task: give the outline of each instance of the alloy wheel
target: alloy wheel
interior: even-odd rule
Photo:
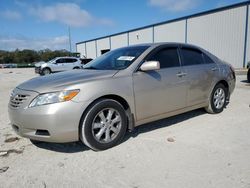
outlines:
[[[225,100],[225,91],[221,88],[217,88],[217,89],[214,93],[213,101],[214,105],[214,106],[216,109],[220,109],[224,106]]]
[[[92,124],[92,135],[94,136],[95,140],[99,142],[100,143],[109,143],[113,141],[117,136],[120,132],[121,128],[121,122],[122,124],[121,117],[121,116],[118,111],[112,108],[104,108],[106,109],[102,109],[95,117]]]

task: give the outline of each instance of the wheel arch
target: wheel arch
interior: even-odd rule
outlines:
[[[44,69],[49,69],[52,73],[52,69],[51,68],[46,66],[47,67],[42,68],[42,72]]]
[[[80,128],[82,120],[86,115],[88,112],[90,108],[92,108],[95,103],[101,100],[105,99],[109,99],[114,100],[121,104],[123,107],[126,113],[128,120],[128,126],[127,126],[129,131],[132,131],[134,128],[135,122],[134,115],[131,110],[129,103],[122,97],[118,95],[114,94],[106,94],[108,95],[104,95],[97,98],[90,103],[84,111],[79,122],[79,136],[80,134]]]
[[[215,85],[215,86],[219,84],[220,84],[224,85],[227,90],[227,99],[229,96],[229,85],[227,81],[225,80],[222,80],[218,81]]]

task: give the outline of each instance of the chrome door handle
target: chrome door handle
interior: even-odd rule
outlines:
[[[214,67],[210,70],[215,71],[219,69],[216,67]]]
[[[188,75],[186,74],[188,73],[180,72],[176,74],[176,76],[181,77]]]

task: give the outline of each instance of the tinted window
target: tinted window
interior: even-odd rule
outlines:
[[[205,54],[203,54],[204,60],[206,64],[210,64],[215,62],[210,58],[210,57]]]
[[[64,63],[65,62],[63,58],[56,60],[56,63]]]
[[[182,48],[182,57],[183,63],[185,66],[192,65],[203,64],[203,60],[202,53],[198,50],[186,48]]]
[[[67,59],[68,64],[69,63],[73,63],[77,61],[78,60],[74,58],[71,58]]]
[[[148,59],[149,60],[159,61],[160,63],[160,67],[162,68],[175,67],[180,66],[179,62],[178,51],[177,53],[177,48],[164,48],[157,52],[153,56]]]

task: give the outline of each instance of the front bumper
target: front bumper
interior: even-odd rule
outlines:
[[[50,142],[56,142],[61,143],[66,142],[79,141],[79,125],[81,117],[83,112],[87,106],[86,104],[70,101],[52,104],[28,108],[29,103],[30,103],[34,97],[25,101],[19,108],[13,108],[10,102],[8,109],[9,117],[13,128],[18,135],[31,139],[36,140]],[[18,90],[26,93],[31,91]]]
[[[41,67],[39,66],[40,67],[35,67],[35,73],[40,74],[41,74]]]

